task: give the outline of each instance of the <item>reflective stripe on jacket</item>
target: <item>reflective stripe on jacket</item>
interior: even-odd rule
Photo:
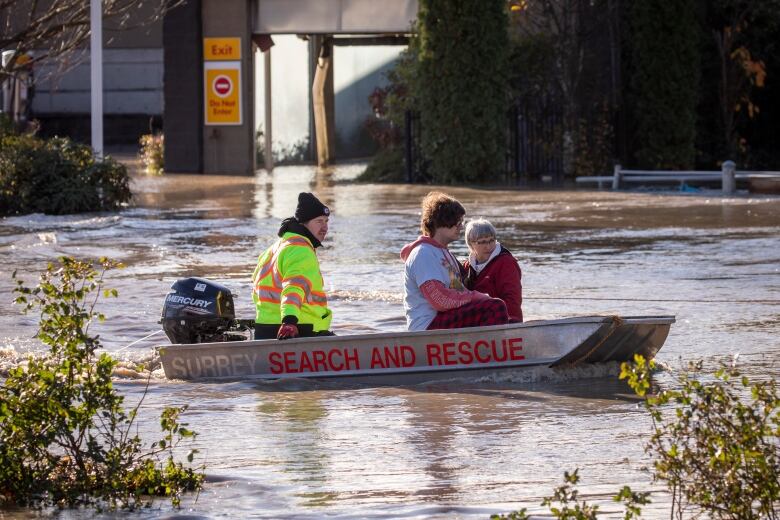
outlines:
[[[332,314],[328,308],[326,296],[323,290],[323,281],[315,251],[308,239],[300,235],[288,231],[276,243],[261,254],[253,276],[253,300],[256,306],[256,322],[263,324],[280,324],[283,316],[296,316],[298,323],[311,324],[315,332],[329,330]]]

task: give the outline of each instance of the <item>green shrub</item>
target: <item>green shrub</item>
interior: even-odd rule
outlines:
[[[780,397],[775,379],[753,384],[733,366],[724,366],[716,372],[710,382],[705,382],[701,363],[691,363],[686,371],[676,377],[675,390],[663,390],[655,396],[647,396],[655,363],[637,355],[633,363],[622,363],[620,375],[639,396],[646,397],[644,404],[653,421],[653,431],[645,450],[654,457],[654,479],[665,483],[672,494],[670,517],[682,519],[685,511],[695,518],[751,520],[780,518]],[[597,518],[598,508],[579,501],[575,486],[579,480],[576,469],[573,474],[565,473],[565,484],[557,489],[552,497],[545,498],[542,504],[548,507],[555,519],[590,520]],[[624,519],[640,518],[642,505],[649,504],[648,493],[636,493],[626,485],[612,499],[625,505]],[[495,520],[528,520],[526,509],[504,515],[492,515]]]
[[[0,139],[4,138],[5,136],[14,134],[14,125],[11,119],[8,115],[4,113],[0,113]]]
[[[677,377],[677,389],[662,391],[646,398],[645,405],[653,420],[653,433],[645,449],[654,456],[654,479],[664,482],[672,493],[672,517],[679,516],[684,508],[692,508],[711,518],[747,519],[778,518],[780,499],[780,397],[775,380],[752,383],[733,367],[723,367],[716,372],[713,382],[704,382],[700,363],[690,365],[687,371]],[[623,363],[620,377],[628,379],[629,385],[642,397],[650,387],[650,373],[654,365],[638,356],[634,364]]]
[[[131,198],[126,167],[109,157],[102,160],[96,159],[88,146],[76,143],[66,138],[41,139],[31,135],[18,135],[10,133],[0,136],[0,215],[7,215],[31,213],[64,214],[117,209]]]
[[[12,369],[0,390],[0,501],[29,506],[91,506],[99,508],[135,508],[150,503],[150,495],[168,496],[177,507],[182,491],[200,489],[204,475],[175,461],[174,453],[181,440],[196,436],[178,420],[185,407],[164,409],[161,418],[162,439],[145,448],[135,429],[135,421],[141,403],[128,412],[123,407],[123,398],[113,387],[111,377],[117,362],[105,353],[98,355],[99,338],[89,334],[90,323],[104,316],[94,310],[106,270],[119,265],[104,258],[96,262],[81,262],[63,256],[58,265],[50,264],[36,288],[29,289],[17,278],[16,301],[28,310],[39,310],[41,317],[37,338],[50,348],[45,355],[29,357],[27,365]],[[117,296],[116,290],[103,290],[104,296]],[[187,458],[190,463],[196,450],[191,450]]]
[[[403,155],[403,150],[399,147],[391,147],[393,148],[380,149],[367,166],[366,169],[356,180],[360,182],[375,182],[379,183],[390,182],[406,182],[407,178],[404,166]]]

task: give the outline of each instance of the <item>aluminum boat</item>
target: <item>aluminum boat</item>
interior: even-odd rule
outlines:
[[[674,316],[585,316],[513,324],[442,330],[393,332],[274,340],[234,340],[163,345],[158,348],[166,378],[189,380],[226,379],[340,378],[379,384],[400,384],[408,382],[446,378],[465,373],[476,376],[492,372],[542,366],[559,367],[594,363],[630,361],[637,353],[651,360],[663,345],[675,320]]]

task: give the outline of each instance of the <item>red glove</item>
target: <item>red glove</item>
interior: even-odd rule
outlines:
[[[282,324],[279,330],[277,335],[277,339],[280,340],[288,339],[298,337],[299,333],[296,325],[291,323],[286,324]]]

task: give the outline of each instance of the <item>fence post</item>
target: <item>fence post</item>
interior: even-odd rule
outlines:
[[[520,164],[520,150],[519,113],[520,112],[517,103],[514,103],[511,110],[510,134],[512,139],[511,147],[512,153],[512,168],[514,171],[515,183],[519,182],[520,173],[521,169]]]
[[[621,165],[617,163],[614,167],[613,181],[612,186],[612,190],[616,190],[620,188],[621,179],[622,175],[621,170]]]
[[[732,194],[735,192],[736,188],[735,171],[736,165],[733,161],[727,160],[722,165],[722,194]]]

